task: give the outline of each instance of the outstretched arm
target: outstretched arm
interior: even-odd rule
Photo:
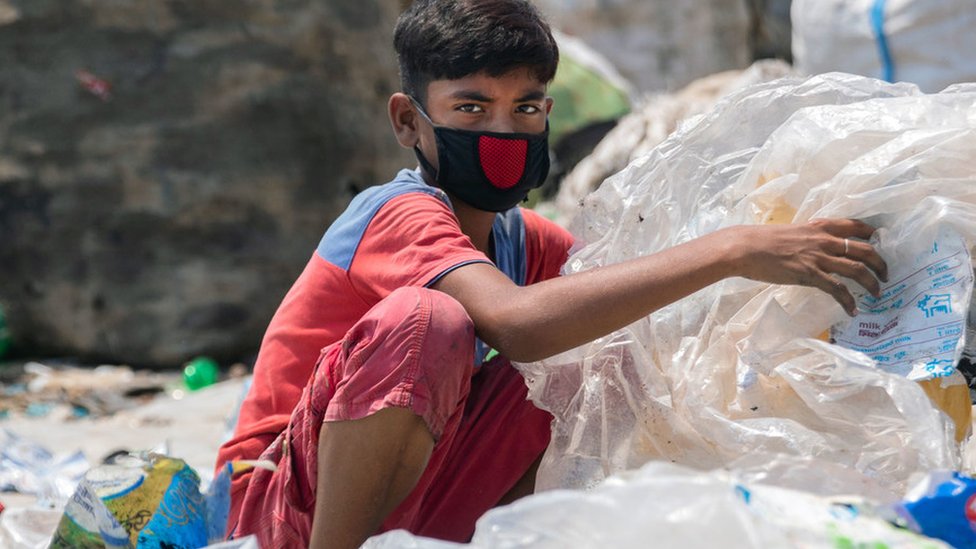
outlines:
[[[877,297],[880,287],[877,277],[887,279],[887,266],[871,245],[865,243],[875,229],[857,220],[816,220],[804,225],[740,226],[724,229],[656,254],[519,288],[493,266],[473,263],[450,272],[433,286],[460,301],[472,319],[481,338],[511,359],[521,361],[538,360],[572,348],[609,333],[724,278],[739,276],[772,283],[812,286],[831,294],[851,315],[856,313],[856,301],[835,275],[851,278]]]

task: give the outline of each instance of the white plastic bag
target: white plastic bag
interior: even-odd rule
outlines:
[[[857,498],[827,498],[790,489],[747,483],[736,473],[721,472],[699,473],[665,463],[652,463],[637,471],[611,478],[590,492],[563,490],[545,492],[490,511],[478,523],[470,548],[606,548],[631,548],[690,549],[720,547],[727,549],[756,549],[774,547],[833,548],[838,547],[943,548],[945,544],[894,527],[870,513],[870,506],[860,506]],[[403,548],[444,549],[459,545],[413,536],[401,530],[372,538],[363,546],[367,549]]]
[[[657,459],[705,469],[725,466],[744,456],[804,455],[864,473],[895,494],[901,493],[912,472],[958,468],[959,457],[950,424],[912,380],[883,371],[869,356],[822,341],[832,328],[850,321],[830,296],[809,288],[779,286],[729,278],[600,340],[539,363],[520,365],[535,403],[555,414],[553,438],[539,471],[539,488],[590,487],[609,475]],[[804,79],[784,79],[738,91],[606,182],[586,199],[572,229],[579,242],[564,270],[571,273],[652,253],[733,224],[805,222],[818,217],[855,217],[880,227],[878,247],[892,266],[927,250],[942,231],[953,231],[970,249],[976,239],[976,87],[958,86],[940,94],[924,95],[916,87],[842,74],[830,74]],[[971,276],[953,306],[967,308]],[[951,356],[957,358],[962,349],[958,337]]]
[[[976,10],[970,0],[793,0],[791,10],[793,63],[802,74],[816,74],[831,71],[841,71],[895,81],[913,82],[926,92],[936,92],[951,84],[976,80],[976,58],[972,55],[976,48]]]

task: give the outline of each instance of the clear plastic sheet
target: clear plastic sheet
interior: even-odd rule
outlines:
[[[656,461],[636,471],[612,477],[591,491],[555,490],[536,495],[488,512],[479,522],[470,545],[466,546],[413,536],[401,530],[370,538],[363,547],[367,549],[444,549],[452,547],[495,548],[641,548],[646,547],[683,549],[694,548],[755,549],[775,547],[835,548],[840,547],[943,548],[949,545],[895,527],[881,518],[872,505],[851,497],[829,498],[792,489],[748,483],[739,474],[719,471],[703,473]],[[808,480],[829,476],[810,474]]]
[[[700,469],[722,468],[748,457],[760,466],[786,456],[808,457],[863,478],[873,497],[901,495],[912,472],[959,468],[960,458],[950,420],[934,408],[917,382],[883,370],[867,355],[825,342],[828,333],[850,320],[833,299],[815,289],[774,285],[729,278],[600,340],[538,363],[518,365],[529,385],[531,400],[555,415],[553,438],[539,471],[539,489],[591,487],[613,473],[636,468],[651,460],[664,460]],[[579,241],[564,270],[573,273],[659,251],[726,226],[746,223],[801,223],[819,217],[854,217],[881,227],[875,242],[891,266],[926,250],[944,229],[956,234],[971,248],[976,239],[976,86],[956,86],[938,94],[922,94],[915,86],[835,73],[805,79],[791,78],[756,85],[728,96],[709,113],[692,120],[661,145],[608,180],[585,200],[571,228]],[[969,306],[972,276],[954,298],[956,310]],[[812,481],[792,487],[814,492],[830,487]],[[959,383],[960,374],[942,370],[947,383]],[[794,474],[787,467],[777,478],[788,479]],[[963,353],[960,337],[951,356]],[[862,309],[870,304],[859,294]]]

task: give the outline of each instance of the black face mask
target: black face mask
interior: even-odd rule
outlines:
[[[415,99],[414,105],[433,127],[438,151],[439,169],[435,170],[417,146],[413,149],[423,169],[433,176],[438,187],[455,195],[468,204],[480,210],[499,212],[510,209],[526,198],[529,191],[543,183],[549,171],[548,130],[548,120],[544,132],[538,134],[482,132],[456,129],[435,125]]]

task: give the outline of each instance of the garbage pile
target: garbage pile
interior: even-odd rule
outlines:
[[[65,419],[109,417],[123,410],[131,409],[147,403],[161,395],[169,395],[178,400],[187,393],[212,385],[218,381],[218,365],[209,357],[197,357],[186,364],[182,372],[135,370],[125,365],[100,365],[93,368],[70,364],[47,364],[33,361],[20,364],[13,363],[0,370],[0,419],[19,416],[44,417],[52,414]],[[230,367],[229,378],[242,378],[248,369],[242,363]]]
[[[725,95],[757,83],[769,81],[795,73],[789,64],[777,60],[762,60],[754,63],[746,70],[729,70],[698,79],[676,92],[647,95],[632,112],[621,118],[616,126],[596,145],[591,154],[584,158],[561,180],[557,196],[552,202],[540,205],[541,210],[561,223],[569,223],[578,209],[580,201],[599,186],[605,179],[625,168],[629,163],[644,156],[668,137],[685,121],[708,111]],[[558,111],[564,103],[557,98]]]
[[[41,417],[53,413],[58,413],[66,417],[104,417],[138,405],[164,391],[167,386],[179,381],[178,375],[141,371],[137,373],[127,366],[105,365],[98,366],[93,369],[74,366],[53,366],[37,362],[29,362],[5,374],[6,382],[0,385],[0,418],[15,415]]]
[[[859,320],[893,314],[904,318],[899,330],[876,337],[878,346],[897,338],[909,357],[908,367],[886,369],[882,350],[867,354],[826,342],[852,322],[830,297],[816,290],[731,279],[705,289],[599,341],[535,364],[521,365],[535,403],[556,415],[553,440],[540,469],[539,484],[544,488],[592,486],[612,473],[635,468],[650,460],[666,460],[701,469],[721,468],[744,456],[788,454],[813,457],[852,468],[889,491],[892,499],[903,494],[912,473],[961,467],[953,423],[933,406],[916,380],[934,379],[941,396],[965,395],[959,423],[969,421],[968,390],[953,366],[963,354],[960,319],[965,319],[972,290],[972,274],[968,251],[976,240],[976,86],[957,86],[938,94],[924,95],[914,86],[834,73],[805,79],[790,78],[756,85],[728,96],[716,108],[607,181],[586,200],[572,228],[580,244],[564,269],[576,272],[658,251],[726,226],[754,223],[802,223],[818,217],[856,217],[881,228],[876,242],[891,271],[888,301],[876,304],[853,283],[847,285],[861,298]],[[951,309],[951,322],[930,325],[931,345],[913,338],[911,313],[925,314],[906,281],[916,260],[931,259],[930,293],[946,301],[940,315]],[[965,255],[923,255],[949,246]],[[941,268],[954,265],[953,278],[941,279]],[[927,371],[929,362],[946,358],[935,371]],[[932,344],[949,354],[928,353]],[[881,310],[897,302],[901,309]]]
[[[212,465],[218,445],[227,437],[248,384],[241,367],[234,365],[229,379],[218,383],[218,364],[204,356],[188,362],[182,373],[144,372],[121,366],[103,366],[92,369],[35,363],[5,365],[0,383],[7,414],[0,422],[0,501],[7,508],[0,510],[0,547],[15,549],[45,549],[49,547],[200,547],[221,538],[225,526],[230,484],[226,474],[213,480]],[[256,542],[243,540],[227,547],[256,547]],[[254,464],[234,463],[235,471]]]
[[[423,549],[523,547],[554,548],[656,547],[661,549],[720,548],[727,549],[804,547],[825,549],[871,547],[937,549],[954,546],[891,523],[901,521],[899,513],[911,508],[923,520],[931,521],[934,517],[917,507],[936,500],[925,496],[898,506],[878,506],[857,496],[827,497],[799,490],[752,482],[747,471],[702,473],[668,463],[654,461],[637,470],[612,477],[590,491],[556,490],[525,498],[507,506],[493,509],[480,519],[472,541],[467,545],[415,537],[400,529],[368,540],[363,549]],[[964,516],[965,497],[939,500],[942,524],[925,523],[954,541],[964,540],[968,529]],[[945,488],[945,479],[937,478],[921,487]],[[820,476],[825,483],[836,483],[838,479],[832,472]],[[963,497],[973,495],[976,485],[971,480]]]

